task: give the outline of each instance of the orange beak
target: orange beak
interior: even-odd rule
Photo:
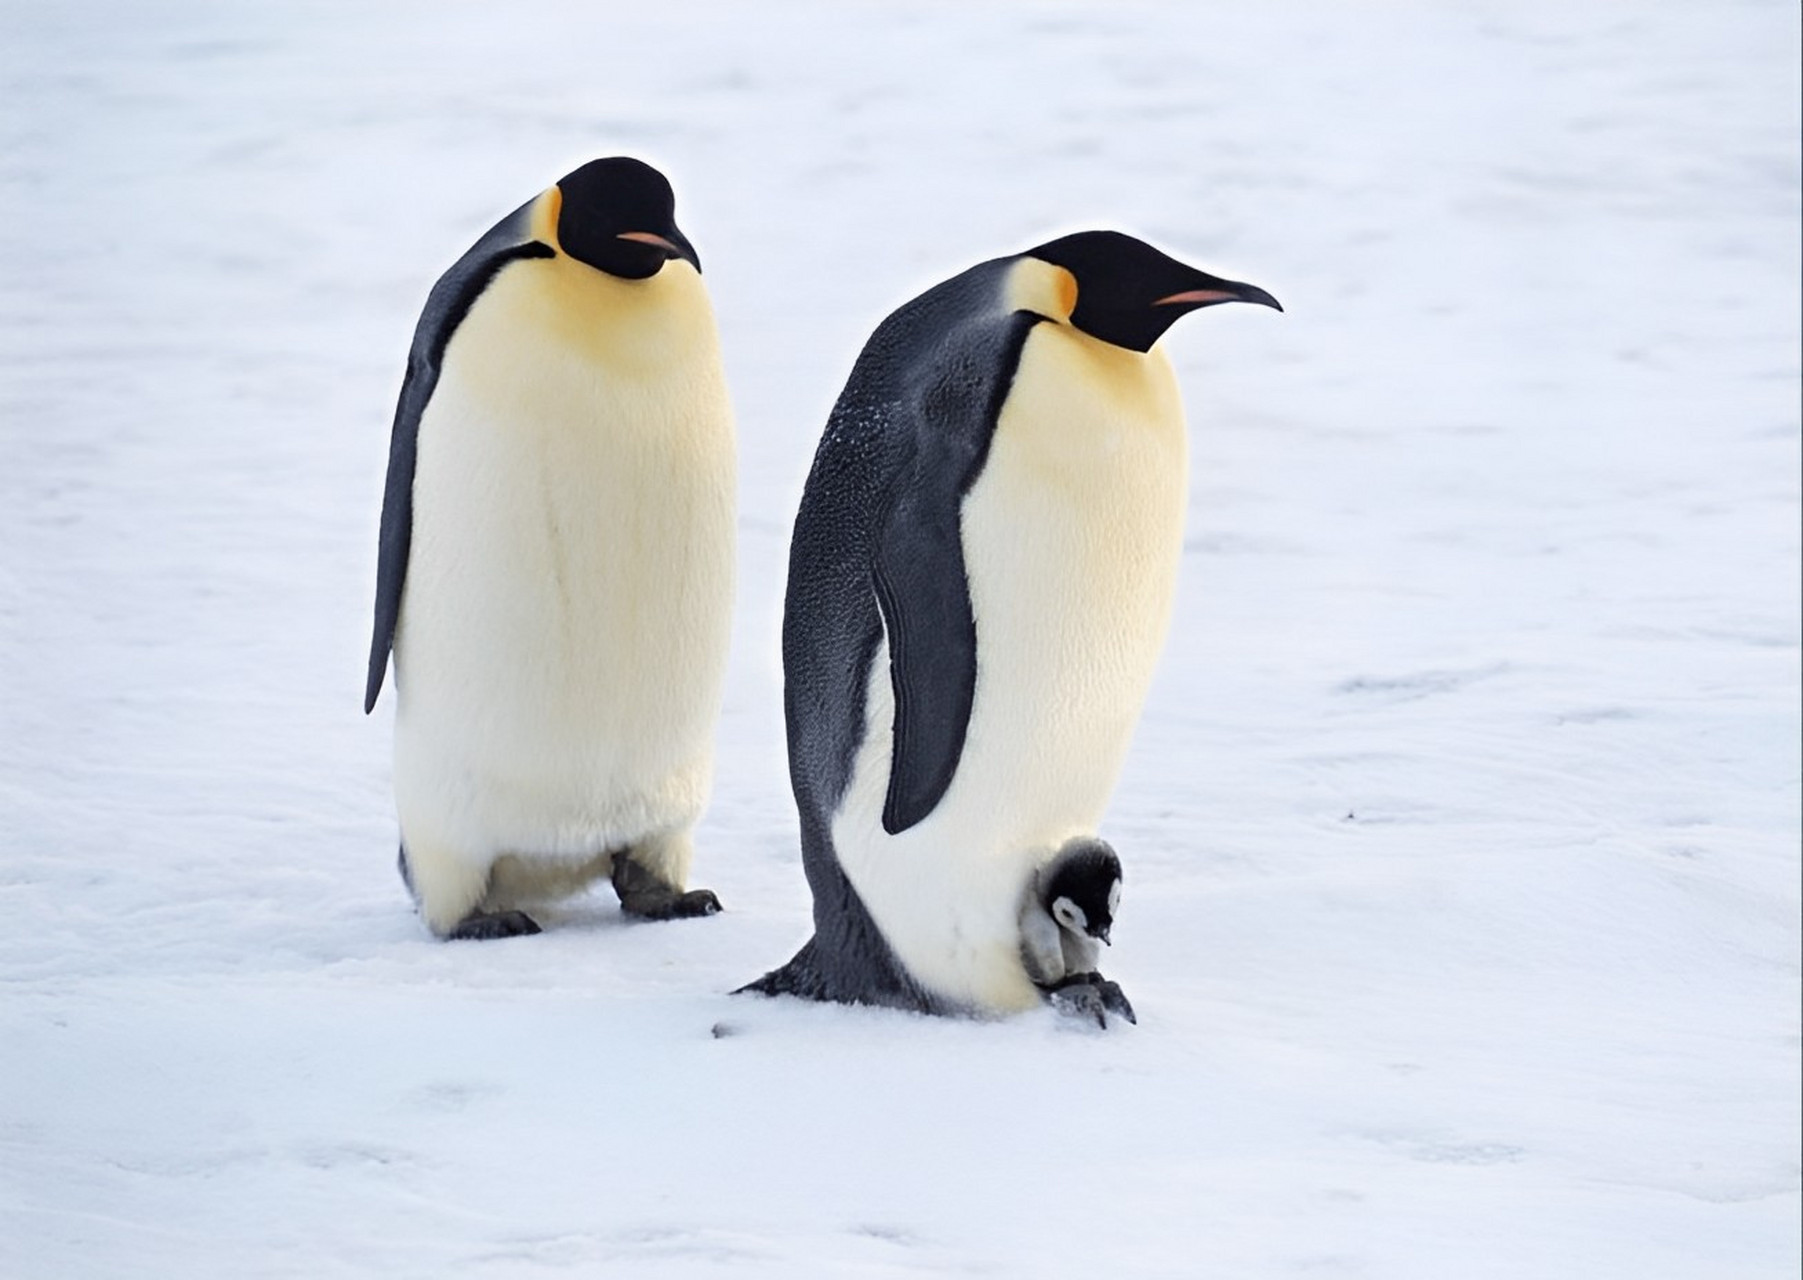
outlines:
[[[634,241],[663,249],[673,257],[683,256],[682,250],[669,239],[651,232],[625,232],[618,234],[617,238]]]
[[[1155,305],[1180,304],[1204,304],[1239,300],[1240,295],[1223,290],[1195,289],[1176,293],[1156,300]]]

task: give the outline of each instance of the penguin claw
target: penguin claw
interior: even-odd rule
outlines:
[[[1112,1013],[1137,1026],[1137,1019],[1130,1003],[1118,984],[1104,978],[1097,972],[1070,976],[1057,986],[1046,991],[1046,998],[1062,1015],[1094,1020],[1098,1028],[1107,1029],[1108,1014]]]
[[[716,894],[709,889],[698,889],[685,892],[676,899],[672,906],[671,918],[681,918],[704,917],[720,913],[724,909]]]
[[[1137,1018],[1131,1005],[1118,983],[1104,979],[1097,985],[1104,1008],[1109,1012],[1124,1018],[1130,1024],[1137,1025]]]
[[[541,927],[531,917],[520,911],[512,910],[496,913],[472,913],[445,935],[445,940],[488,940],[541,933]]]

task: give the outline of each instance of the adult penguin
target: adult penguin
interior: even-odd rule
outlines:
[[[674,223],[672,187],[655,168],[623,156],[586,163],[496,224],[435,283],[418,324],[392,430],[365,709],[373,709],[392,649],[396,684],[394,782],[401,837],[400,869],[426,923],[440,938],[491,938],[539,931],[521,905],[559,897],[609,875],[626,912],[652,918],[713,914],[720,904],[709,890],[686,890],[692,831],[708,793],[732,602],[735,472],[732,422],[713,317],[694,248]]]
[[[1039,867],[1072,839],[1093,835],[1114,785],[1166,633],[1181,548],[1187,469],[1186,432],[1176,381],[1157,339],[1182,314],[1229,301],[1280,307],[1262,288],[1210,276],[1118,231],[1085,231],[973,267],[899,308],[869,338],[833,410],[808,477],[792,541],[782,640],[789,758],[816,931],[797,956],[746,990],[941,1012],[1001,1013],[1029,1008],[1045,997],[1023,964],[1020,906]]]

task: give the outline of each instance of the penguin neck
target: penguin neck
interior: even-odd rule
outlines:
[[[1066,269],[1036,258],[1022,257],[1014,262],[1006,278],[1004,292],[1006,306],[1010,312],[1027,311],[1060,325],[1068,325],[1077,297],[1077,283],[1073,274]]]
[[[1164,350],[1157,346],[1143,352],[1104,341],[1070,323],[1079,296],[1076,278],[1069,270],[1037,258],[1023,256],[1013,261],[1004,282],[1004,303],[1012,313],[1025,312],[1045,318],[1048,323],[1036,325],[1030,343],[1059,351],[1056,367],[1074,372],[1076,380],[1069,390],[1079,404],[1098,394],[1111,404],[1150,421],[1172,416],[1181,424],[1181,410],[1170,397],[1174,388]],[[1056,422],[1064,422],[1075,417],[1053,403],[1043,406]]]
[[[1012,264],[1004,284],[1004,302],[1010,312],[1029,312],[1052,322],[1060,335],[1072,339],[1075,346],[1109,378],[1135,385],[1153,365],[1161,364],[1165,357],[1154,345],[1142,350],[1105,341],[1071,323],[1078,299],[1079,286],[1072,271],[1033,257],[1020,257]]]
[[[545,190],[533,201],[528,217],[529,237],[561,251],[561,247],[556,231],[562,204],[562,191],[555,184]]]
[[[687,261],[673,260],[648,279],[625,279],[612,276],[563,252],[555,230],[563,196],[552,186],[535,199],[526,218],[529,237],[555,249],[554,256],[516,264],[491,290],[490,304],[505,308],[519,334],[533,333],[593,366],[607,368],[617,376],[666,377],[671,367],[717,349],[712,310],[699,275]]]

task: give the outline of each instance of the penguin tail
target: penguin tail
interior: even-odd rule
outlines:
[[[785,995],[817,1001],[826,1001],[835,999],[815,960],[816,940],[811,940],[786,964],[735,990],[731,994],[755,993],[773,997]]]
[[[866,957],[866,963],[851,967],[831,965],[830,952],[822,947],[817,934],[785,965],[736,990],[732,994],[754,993],[769,996],[791,996],[806,1000],[881,1007],[926,1014],[958,1013],[964,1010],[938,1001],[900,972],[885,950],[878,957]]]

